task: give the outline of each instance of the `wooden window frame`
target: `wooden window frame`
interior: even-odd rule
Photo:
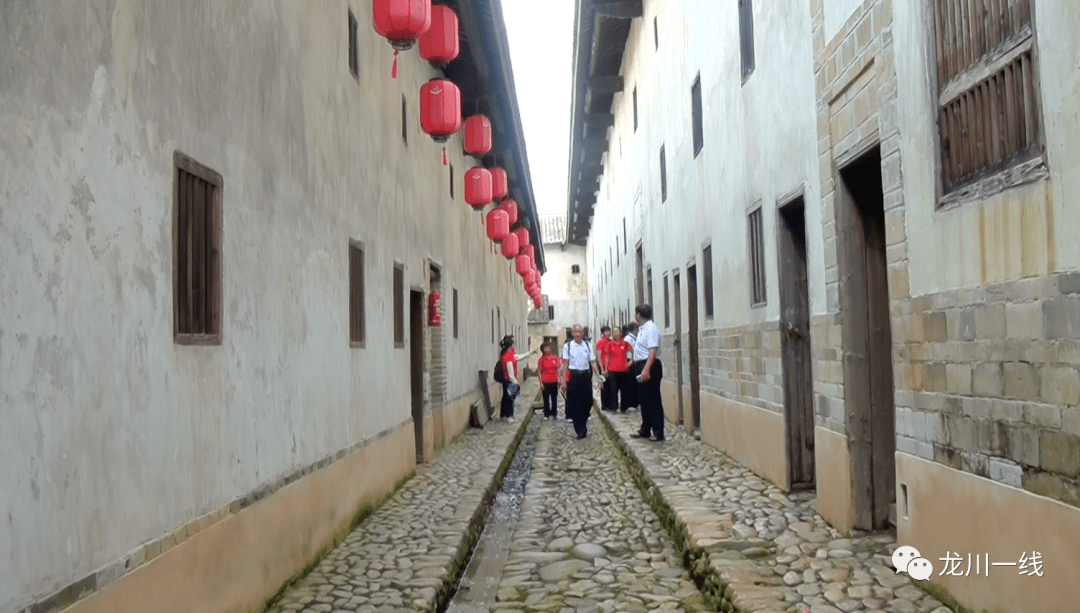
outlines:
[[[458,289],[453,287],[452,294],[453,324],[453,339],[459,339],[459,308]]]
[[[665,145],[661,145],[659,153],[660,174],[661,184],[661,193],[662,203],[666,201],[668,192],[667,187],[666,156]]]
[[[703,132],[703,106],[701,88],[701,77],[699,72],[691,88],[693,147],[693,156],[696,159],[702,150],[704,145]]]
[[[366,320],[365,255],[364,246],[360,241],[349,240],[349,308],[350,348],[364,348],[366,341]]]
[[[358,40],[358,22],[352,10],[348,9],[348,29],[349,43],[348,41],[349,67],[350,73],[354,79],[359,80]]]
[[[452,162],[448,163],[449,169],[449,196],[452,201],[455,199],[454,190],[454,183],[455,179],[454,174],[454,167]]]
[[[938,208],[979,199],[1010,188],[1047,177],[1045,122],[1042,115],[1039,60],[1036,26],[1036,3],[1031,0],[968,0],[959,8],[954,0],[935,0],[929,4],[931,31],[929,44],[934,53],[928,67],[937,82],[935,106],[937,120]],[[985,17],[982,21],[970,19],[971,2],[976,11],[982,10]],[[1029,10],[1026,25],[1018,12],[1025,7]],[[996,24],[991,13],[1003,10]],[[964,37],[965,28],[972,32]]]
[[[702,260],[701,265],[703,284],[703,288],[705,307],[705,315],[706,319],[714,319],[713,274],[711,244],[704,246],[702,253]]]
[[[393,292],[393,303],[394,347],[400,349],[405,347],[405,315],[404,311],[405,293],[406,290],[405,285],[404,264],[399,262],[395,262],[393,268],[392,290]]]
[[[663,278],[664,284],[664,315],[665,329],[670,329],[670,298],[668,276],[666,273]]]
[[[742,84],[746,83],[756,68],[754,42],[753,11],[752,0],[738,0],[738,17],[740,41],[741,74]]]
[[[765,262],[763,206],[759,203],[749,211],[747,216],[748,224],[748,261],[750,265],[750,288],[751,308],[757,308],[767,305],[767,287]]]
[[[407,106],[407,100],[404,92],[401,96],[401,135],[403,143],[407,148],[408,144],[408,139]]]
[[[223,180],[220,174],[179,151],[174,151],[173,193],[173,286],[174,342],[179,345],[202,346],[217,346],[223,342],[223,321],[222,306],[223,302],[222,261],[222,216]],[[182,171],[213,187],[210,202],[205,205],[210,209],[202,213],[210,232],[208,253],[202,256],[211,258],[207,286],[210,296],[207,302],[208,332],[181,332],[181,294],[181,251],[180,247],[181,231],[181,185]],[[189,201],[188,206],[194,204]]]
[[[654,28],[654,43],[655,47],[654,51],[658,51],[659,47],[658,32],[658,19],[655,15],[653,22]]]

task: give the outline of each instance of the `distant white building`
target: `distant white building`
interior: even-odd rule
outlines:
[[[574,324],[588,325],[588,290],[585,247],[581,245],[574,245],[566,243],[567,227],[565,215],[540,216],[540,233],[544,246],[547,268],[542,278],[543,306],[532,311],[528,316],[529,348],[545,342],[555,342],[559,347],[568,337]]]

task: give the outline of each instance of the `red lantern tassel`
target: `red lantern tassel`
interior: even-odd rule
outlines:
[[[444,166],[447,166],[447,162],[446,149],[444,145],[443,150],[443,162]]]
[[[396,80],[397,74],[397,62],[398,50],[394,50],[394,58],[392,68],[392,78]]]

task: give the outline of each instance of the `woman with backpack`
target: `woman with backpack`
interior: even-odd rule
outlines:
[[[520,391],[517,375],[517,360],[528,358],[535,350],[522,354],[515,354],[514,349],[514,339],[512,335],[506,335],[500,343],[500,358],[495,370],[495,380],[503,385],[503,391],[501,403],[500,416],[503,423],[514,423],[514,402]]]

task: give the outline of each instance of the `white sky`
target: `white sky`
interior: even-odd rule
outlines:
[[[541,214],[564,214],[567,206],[567,176],[573,41],[572,36],[574,0],[502,0],[514,77],[537,211]]]

